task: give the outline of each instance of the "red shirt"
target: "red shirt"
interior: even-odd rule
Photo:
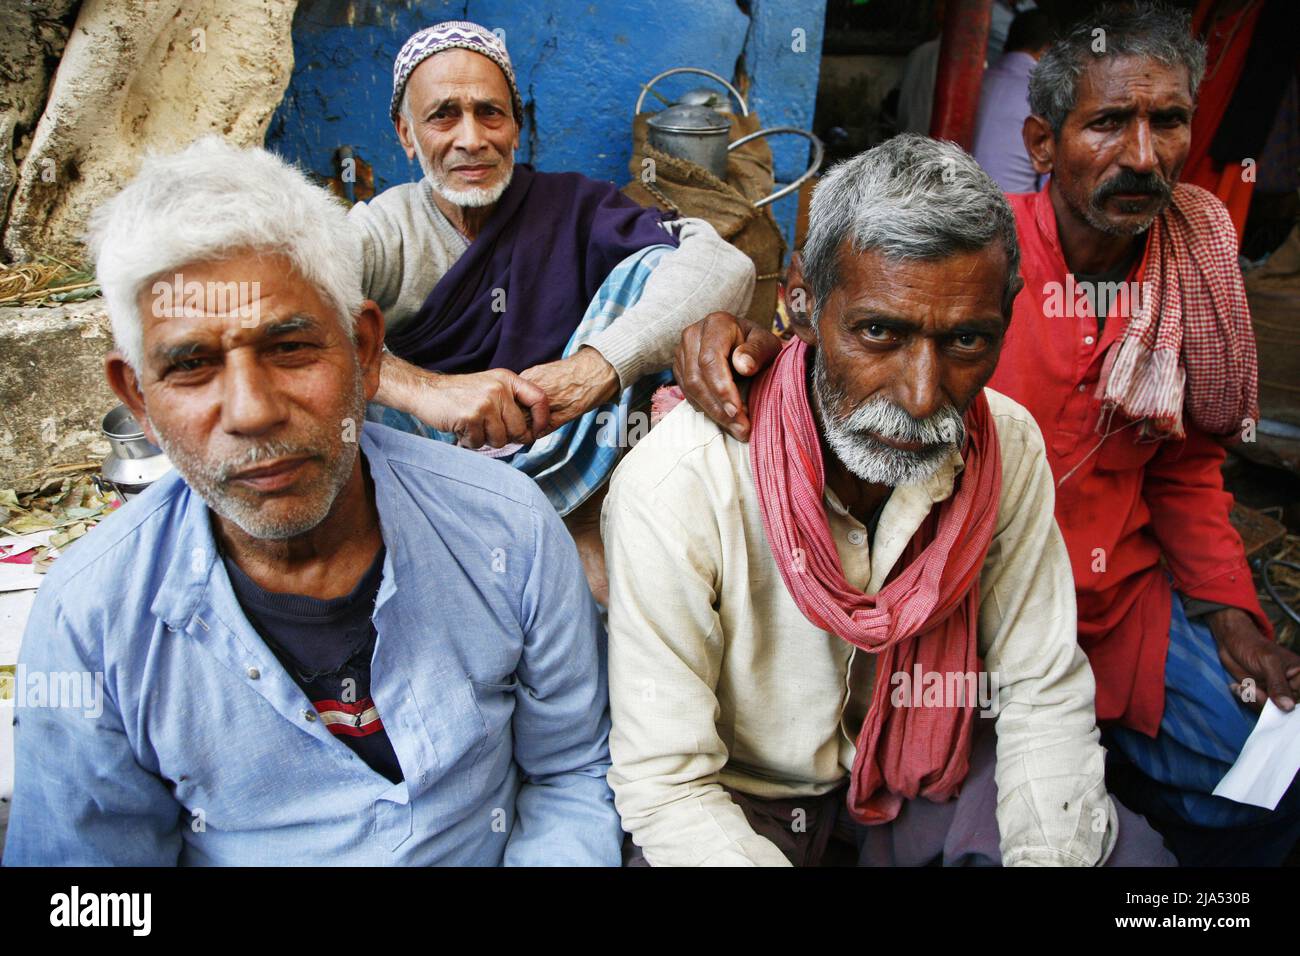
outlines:
[[[1272,630],[1260,607],[1240,537],[1227,519],[1233,497],[1224,490],[1221,469],[1226,453],[1220,444],[1185,419],[1186,438],[1178,441],[1142,440],[1134,423],[1116,414],[1105,439],[1098,431],[1100,404],[1096,394],[1104,353],[1128,325],[1120,303],[1112,312],[1098,341],[1097,324],[1085,297],[1074,293],[1059,241],[1051,201],[1046,187],[1039,193],[1008,196],[1016,217],[1025,286],[1015,301],[1012,321],[990,386],[1025,405],[1043,433],[1048,461],[1057,482],[1055,514],[1072,562],[1077,594],[1079,642],[1089,658],[1097,681],[1097,719],[1119,722],[1154,737],[1164,708],[1164,669],[1169,640],[1171,593],[1167,573],[1182,595],[1244,609],[1271,636]],[[1141,277],[1140,262],[1129,279]]]

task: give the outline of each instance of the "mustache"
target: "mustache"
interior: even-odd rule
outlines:
[[[504,161],[502,157],[498,154],[494,159],[478,158],[466,156],[449,157],[445,165],[450,171],[461,167],[470,166],[481,166],[496,167],[501,165]]]
[[[1167,181],[1154,172],[1138,173],[1131,170],[1122,170],[1121,172],[1098,187],[1093,194],[1094,203],[1100,205],[1115,195],[1121,193],[1141,194],[1154,196],[1162,200],[1171,199],[1172,187]]]
[[[229,481],[234,474],[262,463],[280,458],[306,456],[314,458],[324,457],[324,453],[321,449],[305,444],[273,440],[253,445],[243,452],[233,457],[209,465],[213,478],[222,483]]]
[[[877,397],[855,409],[841,420],[841,426],[848,431],[859,433],[865,438],[881,437],[891,441],[935,447],[950,445],[960,447],[966,437],[963,416],[950,404],[924,419],[917,419],[884,397]]]

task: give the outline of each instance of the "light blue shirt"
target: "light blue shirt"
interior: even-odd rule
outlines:
[[[972,154],[978,162],[1006,193],[1037,192],[1039,181],[1023,141],[1022,131],[1025,119],[1031,114],[1028,100],[1029,80],[1037,62],[1030,53],[1015,51],[1003,55],[983,76]]]
[[[527,476],[471,452],[367,423],[361,436],[387,550],[374,617],[377,634],[370,689],[405,776],[394,785],[331,735],[304,694],[243,616],[216,546],[207,506],[173,472],[101,524],[57,561],[37,596],[21,648],[15,727],[16,777],[5,864],[619,865],[622,830],[606,783],[608,715],[603,631],[572,540],[545,497]],[[102,714],[75,698],[62,674],[102,675]],[[62,691],[38,697],[40,684]]]

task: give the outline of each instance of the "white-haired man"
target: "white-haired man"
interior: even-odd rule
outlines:
[[[803,259],[792,268],[791,297],[811,310],[795,316],[796,336],[755,384],[749,400],[754,439],[747,445],[683,402],[619,465],[604,512],[610,581],[611,783],[624,824],[652,865],[925,864],[1091,865],[1168,863],[1172,859],[1146,823],[1108,798],[1093,706],[1094,680],[1077,642],[1069,560],[1052,515],[1053,485],[1039,430],[1023,407],[983,386],[993,372],[1019,282],[1014,215],[994,182],[959,147],[904,134],[829,171],[814,193]],[[979,714],[981,705],[996,716],[996,735]]]
[[[379,304],[389,325],[374,416],[387,424],[483,450],[534,477],[575,533],[595,594],[604,601],[603,560],[595,530],[600,492],[620,455],[618,436],[601,424],[646,400],[666,369],[683,327],[717,310],[744,310],[752,293],[754,265],[702,219],[668,220],[622,195],[614,185],[573,173],[539,172],[514,160],[525,113],[506,46],[497,34],[474,23],[452,20],[412,35],[396,57],[390,111],[400,143],[425,174],[421,182],[399,185],[354,208],[350,218],[362,238],[365,293]]]
[[[25,675],[92,674],[103,691],[95,713],[33,698],[17,710],[15,791],[4,861],[9,864],[471,864],[617,864],[620,829],[605,780],[607,709],[598,620],[571,538],[532,480],[464,451],[362,421],[378,381],[384,317],[360,292],[358,249],[341,207],[274,156],[208,139],[170,157],[147,159],[138,177],[96,215],[91,243],[119,348],[105,359],[109,383],[177,467],[61,558],[38,593],[19,661]]]

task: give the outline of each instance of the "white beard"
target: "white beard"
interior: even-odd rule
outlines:
[[[442,176],[427,159],[417,141],[415,145],[415,151],[421,169],[430,182],[432,188],[447,201],[459,207],[465,208],[490,206],[497,202],[508,187],[512,179],[514,162],[513,153],[507,154],[504,160],[505,173],[499,182],[491,186],[456,189],[450,186]]]
[[[959,448],[964,438],[964,422],[955,409],[949,406],[920,422],[884,397],[876,397],[841,417],[830,410],[842,407],[844,396],[829,383],[820,348],[814,354],[813,393],[815,415],[829,446],[847,470],[861,480],[870,484],[896,487],[924,482],[935,474],[954,448]],[[913,451],[891,447],[874,436],[907,443],[922,443],[928,447]]]

